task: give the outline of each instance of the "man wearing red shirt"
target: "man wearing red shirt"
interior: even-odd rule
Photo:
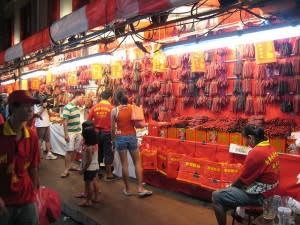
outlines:
[[[111,135],[111,112],[113,108],[111,104],[112,96],[112,92],[108,90],[104,90],[101,94],[101,101],[97,104],[91,108],[90,112],[87,119],[93,121],[95,127],[98,133],[98,144],[99,148],[98,155],[98,159],[99,165],[104,161],[106,173],[106,180],[108,181],[116,179],[116,176],[112,172],[112,165],[114,157],[111,140],[112,140]]]
[[[258,128],[249,125],[245,127],[242,133],[245,145],[248,145],[253,148],[248,154],[238,178],[230,187],[213,192],[212,196],[213,208],[219,225],[226,225],[226,211],[233,209],[239,206],[251,205],[258,206],[263,204],[263,199],[266,194],[277,187],[279,178],[279,158],[277,153],[271,145],[264,135],[264,131],[262,128]]]
[[[35,200],[35,192],[39,186],[38,172],[37,171],[40,161],[40,153],[38,139],[35,133],[28,128],[25,124],[33,117],[33,105],[39,103],[39,100],[33,98],[28,91],[19,90],[12,92],[8,99],[10,117],[4,124],[0,126],[0,177],[1,184],[0,193],[0,225],[38,225],[38,218]]]

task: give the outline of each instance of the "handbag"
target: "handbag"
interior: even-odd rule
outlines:
[[[133,122],[135,128],[144,128],[146,125],[144,115],[143,108],[135,105],[132,105],[132,108],[131,119]]]
[[[132,107],[131,120],[136,121],[140,121],[145,120],[144,115],[143,108],[135,105],[132,105]]]

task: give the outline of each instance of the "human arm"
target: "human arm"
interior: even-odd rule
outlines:
[[[86,146],[84,150],[86,155],[85,160],[83,163],[83,164],[82,168],[81,173],[83,173],[87,170],[90,165],[92,161],[92,158],[93,150],[92,146]]]
[[[113,150],[115,149],[115,141],[116,125],[116,120],[117,112],[117,108],[114,108],[111,112],[111,131],[112,129],[111,134],[111,138]]]
[[[68,143],[70,140],[68,133],[67,125],[68,121],[69,120],[65,118],[63,121],[64,136],[66,142]]]

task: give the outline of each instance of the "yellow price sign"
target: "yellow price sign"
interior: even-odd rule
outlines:
[[[24,90],[28,90],[28,80],[26,79],[27,80],[22,80],[21,83],[21,89]]]
[[[52,83],[52,74],[50,70],[47,72],[46,79],[46,83],[48,84]]]
[[[94,80],[98,80],[102,78],[103,72],[103,68],[104,68],[102,64],[93,64],[91,65],[92,79]]]
[[[118,61],[114,61],[111,66],[111,74],[112,78],[122,78],[123,76],[123,65],[121,60],[116,60]]]
[[[68,82],[69,86],[76,86],[77,84],[77,77],[76,73],[73,72],[69,74],[68,77]]]
[[[39,90],[40,85],[40,81],[39,78],[33,78],[31,81],[31,89],[34,90]]]
[[[191,72],[206,72],[206,67],[204,53],[202,52],[195,52],[191,54]]]
[[[256,43],[255,45],[255,48],[256,64],[260,64],[271,63],[276,62],[276,57],[274,43],[273,41],[267,41],[265,42]]]

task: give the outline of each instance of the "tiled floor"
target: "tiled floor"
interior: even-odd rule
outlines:
[[[40,171],[41,185],[51,188],[60,193],[62,200],[64,213],[85,225],[93,224],[108,225],[216,225],[216,221],[210,204],[178,193],[170,192],[149,186],[146,187],[154,191],[153,196],[147,198],[141,199],[136,196],[127,197],[122,194],[123,185],[122,180],[107,182],[101,181],[102,199],[101,203],[95,204],[89,208],[82,208],[77,206],[80,200],[72,197],[78,192],[83,190],[83,178],[76,172],[71,172],[70,176],[66,178],[60,178],[60,174],[63,169],[64,161],[62,157],[56,160],[42,160]],[[231,218],[228,217],[228,224],[231,224]],[[131,185],[134,187],[134,180]]]

